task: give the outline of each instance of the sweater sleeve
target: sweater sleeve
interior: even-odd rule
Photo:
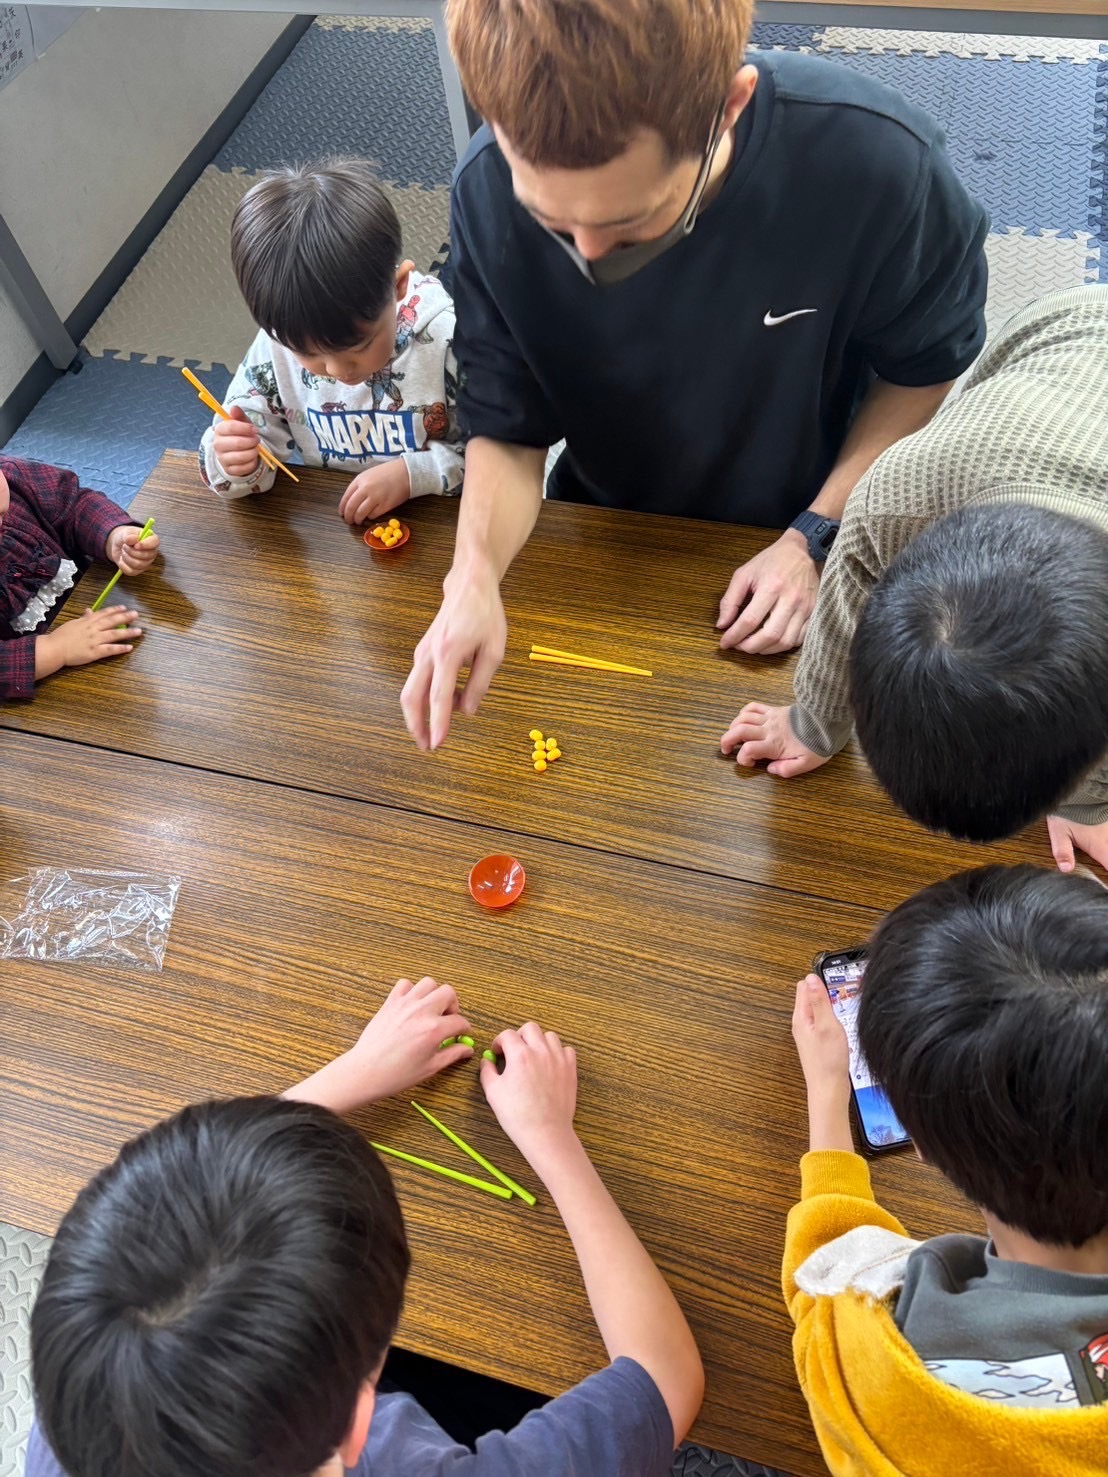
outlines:
[[[445,405],[445,425],[440,436],[429,438],[420,450],[402,454],[408,470],[412,498],[434,493],[453,496],[461,491],[464,473],[464,441],[459,430],[457,412],[457,384],[458,370],[453,348],[454,316],[448,313],[440,313],[430,324],[433,339],[437,341],[444,357]]]
[[[859,1155],[840,1151],[808,1152],[801,1160],[801,1198],[788,1215],[782,1275],[784,1297],[799,1337],[816,1300],[797,1287],[795,1273],[814,1252],[858,1226],[873,1225],[906,1236],[904,1228],[896,1218],[881,1208],[874,1199],[868,1165]]]
[[[276,456],[284,460],[288,455],[288,443],[291,438],[287,415],[277,384],[270,342],[265,332],[259,332],[234,376],[222,404],[229,410],[237,404],[258,430],[261,442]],[[220,464],[214,450],[214,432],[221,418],[213,417],[212,423],[204,433],[200,450],[200,468],[204,481],[221,499],[230,500],[271,489],[277,473],[260,458],[253,473],[244,478],[230,476]]]
[[[51,522],[62,548],[89,560],[102,560],[106,558],[106,546],[109,535],[116,527],[135,523],[125,510],[100,493],[80,486],[74,473],[58,470],[58,486],[47,503],[44,498],[42,506],[52,508]]]
[[[0,642],[0,699],[25,698],[32,696],[35,686],[35,653],[37,636],[33,633]]]
[[[1087,774],[1077,787],[1054,812],[1072,824],[1088,826],[1099,826],[1108,823],[1108,761],[1095,768]]]
[[[849,696],[849,652],[856,625],[871,590],[887,567],[875,543],[869,521],[870,493],[874,474],[872,469],[851,493],[838,536],[823,571],[815,609],[804,640],[794,678],[794,704],[790,711],[790,723],[797,739],[815,753],[827,759],[848,743],[853,725]]]

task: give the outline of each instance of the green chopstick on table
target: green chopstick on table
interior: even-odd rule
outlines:
[[[122,575],[122,569],[117,569],[115,574],[92,605],[90,609],[94,612],[100,609]],[[141,531],[139,544],[152,532],[155,522],[154,517],[150,517]]]
[[[426,1109],[413,1100],[410,1104],[452,1142],[507,1188],[509,1192],[521,1198],[528,1206],[533,1207],[536,1203],[536,1197],[498,1169]]]
[[[390,1155],[408,1163],[478,1189],[502,1199],[511,1199],[512,1191],[500,1185],[490,1183],[376,1142],[371,1142],[371,1146],[380,1153]]]

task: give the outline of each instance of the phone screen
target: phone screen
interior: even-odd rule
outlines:
[[[857,953],[826,955],[819,968],[837,1017],[846,1031],[849,1045],[849,1066],[853,1096],[863,1137],[872,1149],[892,1148],[910,1143],[910,1138],[897,1118],[882,1088],[875,1083],[857,1041],[857,1015],[865,967],[865,957]]]

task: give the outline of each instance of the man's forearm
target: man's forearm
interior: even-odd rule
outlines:
[[[491,571],[500,582],[532,531],[541,507],[546,453],[543,449],[515,446],[478,437],[467,446],[465,481],[460,511],[452,572],[466,577],[476,570]]]
[[[871,387],[861,405],[848,433],[836,462],[810,509],[832,519],[840,519],[851,491],[881,453],[896,442],[922,428],[933,418],[948,394],[954,381],[921,388],[897,386],[878,379]]]

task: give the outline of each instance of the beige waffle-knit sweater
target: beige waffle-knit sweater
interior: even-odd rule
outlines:
[[[834,546],[823,573],[819,595],[795,675],[791,722],[796,738],[816,753],[828,757],[846,745],[853,728],[848,693],[848,654],[856,623],[869,593],[901,549],[931,523],[963,507],[993,501],[1023,501],[1092,522],[1108,533],[1108,284],[1053,293],[1015,315],[981,357],[961,394],[923,429],[888,449],[853,490]],[[1074,823],[1093,825],[1108,821],[1108,760],[1089,774],[1059,812]]]

